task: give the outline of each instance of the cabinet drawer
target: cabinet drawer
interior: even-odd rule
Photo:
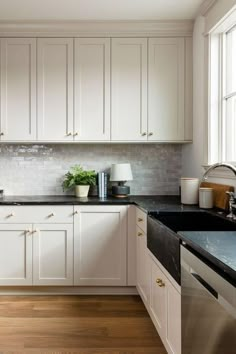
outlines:
[[[138,208],[136,208],[136,225],[138,225],[144,232],[145,234],[147,231],[147,214]]]
[[[73,206],[57,206],[53,205],[43,206],[29,206],[0,206],[0,223],[73,223]]]

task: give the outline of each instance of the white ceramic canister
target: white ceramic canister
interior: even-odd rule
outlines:
[[[199,188],[199,207],[201,208],[208,209],[213,208],[214,204],[214,199],[213,188],[201,188],[203,187]]]
[[[193,204],[198,204],[198,199],[199,195],[198,191],[199,187],[199,179],[197,178],[187,178],[184,177],[180,179],[181,181],[181,203],[184,204],[190,204],[195,205]]]

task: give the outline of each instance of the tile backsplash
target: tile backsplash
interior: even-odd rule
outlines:
[[[104,170],[108,171],[112,163],[130,162],[132,168],[134,180],[128,183],[131,188],[131,194],[140,195],[157,194],[178,194],[179,184],[179,179],[181,175],[181,157],[182,149],[181,145],[153,144],[116,144],[112,145],[108,144],[49,145],[11,145],[5,144],[0,146],[0,184],[4,189],[6,195],[60,195],[64,194],[61,186],[64,175],[73,164],[80,164],[87,169],[94,169],[98,172]],[[69,194],[73,194],[72,190]]]

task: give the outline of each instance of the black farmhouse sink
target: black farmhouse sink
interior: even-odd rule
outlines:
[[[236,231],[236,223],[223,217],[212,214],[210,212],[200,211],[186,211],[166,212],[150,212],[147,221],[147,246],[149,249],[172,276],[180,285],[180,240],[177,234],[180,231]]]
[[[214,215],[208,212],[201,211],[191,212],[165,212],[153,213],[152,216],[156,219],[175,232],[182,231],[236,231],[236,222],[231,222],[233,221],[227,219],[220,216]]]

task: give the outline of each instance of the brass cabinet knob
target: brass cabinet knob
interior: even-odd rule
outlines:
[[[145,132],[144,132],[140,135],[145,136],[148,134]]]
[[[78,211],[76,209],[74,212],[74,215],[77,215],[78,213]]]
[[[153,132],[151,132],[147,135],[152,136],[153,134]]]
[[[30,229],[26,229],[25,231],[25,235],[26,234],[30,233],[31,230]]]
[[[138,236],[143,236],[143,233],[142,232],[138,232]]]
[[[0,136],[4,136],[4,133],[2,132],[1,131]]]
[[[159,287],[165,287],[165,283],[164,282],[160,282],[162,283],[158,284]]]
[[[12,217],[16,214],[13,212],[8,215],[7,214],[7,218],[8,218]]]
[[[165,283],[161,280],[163,279],[157,278],[156,280],[156,284],[157,283],[159,287],[164,287],[165,285]]]
[[[78,136],[78,132],[76,132],[72,135],[74,136]]]
[[[71,136],[72,134],[73,133],[69,132],[65,135],[67,136]]]
[[[53,212],[47,216],[50,217],[48,218],[55,216],[55,213]]]
[[[142,222],[144,220],[142,218],[138,218],[138,222]]]

